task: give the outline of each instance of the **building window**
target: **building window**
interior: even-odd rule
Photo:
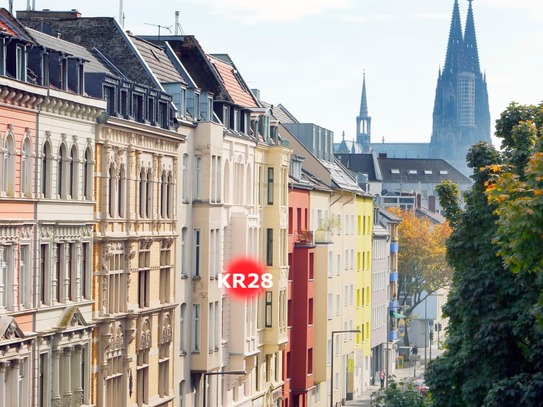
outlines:
[[[134,120],[138,122],[143,122],[143,113],[144,115],[143,109],[144,105],[143,104],[143,96],[138,94],[133,94],[133,104],[132,108]]]
[[[195,159],[195,168],[194,199],[197,200],[201,200],[202,186],[202,157],[200,156],[196,156]]]
[[[181,233],[181,278],[187,278],[187,272],[188,254],[187,249],[188,251],[188,229],[187,227],[183,227]]]
[[[186,354],[186,338],[187,328],[186,307],[186,303],[182,303],[184,304],[181,304],[180,313],[180,330],[179,334],[180,342],[180,351],[182,355]]]
[[[149,399],[149,393],[148,389],[149,385],[149,348],[142,350],[138,352],[137,357],[137,391],[136,397],[138,406],[140,407],[148,403]]]
[[[151,125],[155,125],[156,124],[155,113],[155,99],[150,97],[147,101],[147,118]]]
[[[267,229],[266,230],[267,234],[266,239],[266,265],[269,266],[273,266],[273,229],[269,228]]]
[[[162,128],[166,129],[169,127],[168,114],[168,105],[165,103],[159,102],[158,107],[158,125]]]
[[[140,246],[138,266],[138,304],[139,308],[145,308],[149,307],[150,287],[150,252],[147,248],[142,250]]]
[[[313,374],[313,348],[309,348],[307,352],[307,362],[308,366],[307,370],[308,374]]]
[[[182,196],[183,202],[187,202],[189,201],[188,190],[188,168],[189,162],[187,153],[183,155],[182,166]]]
[[[201,233],[200,229],[194,229],[194,258],[193,277],[200,277],[200,269],[201,243]]]
[[[139,188],[139,212],[140,218],[145,218],[147,214],[147,205],[148,199],[147,201],[148,181],[148,175],[146,171],[142,168],[140,171]]]
[[[87,147],[85,153],[85,160],[83,168],[83,184],[84,192],[83,190],[84,199],[89,200],[93,200],[93,166],[92,151],[90,147]]]
[[[272,309],[272,292],[270,291],[266,291],[265,296],[265,327],[272,327],[272,321],[273,323],[272,316],[273,316]]]
[[[269,167],[267,173],[268,174],[267,181],[267,202],[269,205],[273,204],[274,200],[274,168]]]
[[[126,288],[125,263],[125,253],[123,244],[120,244],[108,252],[108,261],[107,270],[108,274],[107,278],[106,301],[106,314],[113,314],[125,311],[126,307],[126,296],[124,295]]]
[[[229,128],[230,128],[230,110],[228,106],[223,106],[223,115],[222,119],[224,127]]]
[[[59,149],[58,170],[57,189],[57,193],[60,199],[66,199],[68,191],[68,185],[70,185],[70,181],[68,178],[68,167],[67,169],[69,159],[67,155],[66,148],[66,144],[62,143]]]
[[[53,277],[53,295],[52,302],[55,303],[61,302],[62,296],[62,276],[63,266],[62,264],[64,259],[62,249],[63,244],[56,243],[53,247],[55,259],[55,265]]]
[[[31,196],[32,192],[32,157],[31,144],[30,140],[27,136],[24,141],[22,149],[21,164],[21,195],[27,197]]]
[[[50,300],[50,292],[47,288],[51,286],[49,282],[50,280],[50,276],[47,270],[51,270],[50,257],[50,248],[48,244],[40,244],[40,254],[39,277],[39,300],[38,298],[40,304],[48,304]]]
[[[200,352],[200,322],[201,324],[200,317],[200,304],[193,304],[192,311],[192,352]]]
[[[115,352],[111,352],[107,359],[108,370],[107,371],[107,375],[105,379],[106,385],[106,405],[110,406],[121,405],[123,390],[122,381],[123,383],[124,365],[123,356],[121,351],[117,351]]]
[[[160,297],[161,303],[170,303],[170,292],[171,280],[170,282],[172,264],[171,259],[171,250],[168,244],[170,242],[166,241],[162,243],[162,247],[160,253]]]
[[[126,118],[128,118],[129,113],[128,112],[128,92],[124,90],[120,90],[120,104],[119,108],[121,116],[121,117]]]
[[[106,100],[107,106],[106,105],[107,112],[109,116],[114,116],[115,114],[116,109],[115,102],[115,88],[114,88],[110,86],[104,86],[104,99]]]
[[[92,267],[91,244],[86,242],[81,244],[81,273],[80,292],[80,296],[82,299],[86,299],[90,298],[90,287],[89,283],[92,279],[91,274]]]
[[[185,384],[185,380],[182,380],[179,384],[179,407],[185,407]]]
[[[9,309],[11,308],[11,303],[10,294],[12,282],[11,281],[14,274],[13,259],[13,246],[0,246],[0,308]]]
[[[3,183],[4,191],[7,196],[14,196],[15,174],[15,162],[16,156],[15,145],[14,140],[12,135],[8,133],[5,140],[4,161],[3,175],[4,177]]]
[[[108,211],[109,217],[113,218],[117,214],[115,213],[116,205],[115,207],[116,189],[116,185],[117,185],[115,177],[115,172],[112,164],[108,172]]]
[[[125,193],[126,185],[126,174],[125,169],[122,164],[117,178],[117,187],[116,206],[117,214],[120,218],[125,216],[125,199],[126,191]]]
[[[158,393],[160,397],[165,397],[169,395],[170,389],[170,347],[172,339],[171,332],[170,314],[165,314],[162,320],[161,335],[159,342],[159,366],[158,389]]]
[[[25,308],[31,308],[30,306],[31,304],[29,300],[29,287],[31,275],[31,265],[29,257],[30,251],[30,246],[26,245],[20,245],[19,268],[19,280],[18,284],[19,294],[19,301],[20,307]]]

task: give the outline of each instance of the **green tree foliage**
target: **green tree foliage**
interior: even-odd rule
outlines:
[[[536,322],[539,311],[538,300],[543,289],[542,274],[519,266],[514,273],[508,265],[515,262],[507,258],[516,256],[508,249],[516,244],[517,234],[530,240],[529,223],[515,226],[512,233],[507,227],[512,226],[513,220],[506,227],[503,218],[504,210],[511,214],[507,196],[510,192],[517,198],[516,182],[522,182],[530,172],[529,163],[536,147],[542,116],[540,107],[528,107],[511,104],[497,123],[497,135],[503,139],[502,154],[489,145],[482,143],[472,146],[467,157],[469,166],[474,169],[474,185],[465,197],[466,209],[459,215],[454,191],[446,185],[439,186],[438,193],[454,231],[447,243],[447,254],[449,262],[454,269],[452,289],[443,313],[450,318],[445,353],[428,366],[426,377],[435,405],[441,407],[518,406],[540,406],[543,395],[543,339],[541,328]],[[519,200],[515,206],[517,221],[524,217],[526,209]],[[537,249],[532,255],[534,263],[541,254]],[[514,261],[523,265],[528,254]],[[540,246],[542,228],[538,226]],[[526,251],[535,250],[527,244]]]
[[[373,406],[378,407],[425,407],[430,405],[430,400],[428,397],[421,395],[414,385],[415,384],[409,383],[409,384],[401,382],[397,383],[393,379],[389,379],[389,384],[388,389],[378,392],[374,400]]]

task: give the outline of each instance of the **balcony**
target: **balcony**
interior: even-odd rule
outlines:
[[[322,244],[331,243],[332,241],[332,235],[331,231],[325,230],[317,230],[315,231],[314,242],[316,244]]]
[[[313,232],[311,231],[297,231],[295,235],[295,245],[314,245],[314,241]]]
[[[397,282],[399,278],[399,273],[396,271],[391,271],[389,275],[390,275],[390,282]]]

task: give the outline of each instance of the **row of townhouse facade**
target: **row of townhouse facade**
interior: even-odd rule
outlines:
[[[372,242],[374,218],[374,199],[359,187],[354,176],[331,155],[331,133],[320,140],[318,152],[300,141],[299,128],[283,126],[279,115],[248,88],[228,54],[207,54],[193,36],[138,37],[124,31],[113,18],[84,18],[78,12],[20,11],[16,19],[3,8],[0,12],[0,144],[0,398],[6,406],[324,406],[357,396],[368,387],[372,376]],[[262,295],[240,301],[227,296],[217,278],[229,261],[242,256],[258,259],[274,282]]]

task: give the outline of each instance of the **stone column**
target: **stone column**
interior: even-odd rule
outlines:
[[[63,368],[62,366],[63,374],[63,381],[62,385],[63,389],[62,400],[62,407],[72,407],[72,401],[71,368],[71,358],[72,348],[67,346],[64,350],[62,359],[63,363]]]
[[[83,345],[75,345],[74,350],[71,360],[73,384],[73,406],[77,407],[82,405],[84,401],[84,384],[82,384],[82,373],[85,368],[86,370],[86,363],[82,359]]]
[[[20,361],[18,359],[10,360],[10,383],[8,383],[8,390],[10,394],[11,405],[15,405],[15,406],[19,405],[19,399],[21,396],[19,393],[18,379],[19,371],[19,365]]]
[[[73,291],[75,291],[74,301],[81,302],[84,296],[84,293],[82,293],[82,273],[81,275],[83,269],[82,264],[82,242],[78,241],[80,242],[75,243],[75,256],[76,258],[74,263],[71,264],[75,267],[75,281],[72,281]]]
[[[52,407],[61,407],[60,386],[60,364],[61,350],[57,349],[53,351],[53,367],[52,365],[53,370],[52,379],[53,377],[52,384]]]

